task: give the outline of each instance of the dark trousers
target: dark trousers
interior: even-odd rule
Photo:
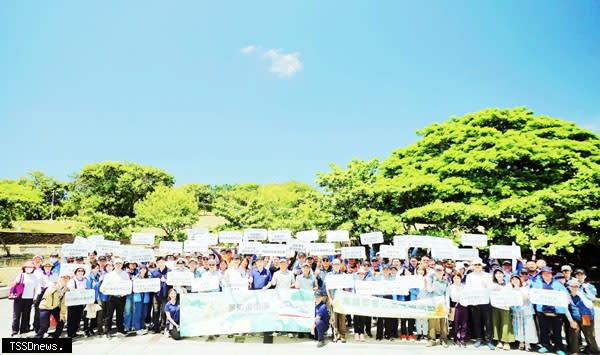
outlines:
[[[411,319],[401,318],[400,321],[400,335],[403,336],[413,336],[415,332],[415,319]]]
[[[107,303],[108,308],[105,317],[105,323],[106,327],[105,332],[109,333],[112,327],[113,319],[113,314],[116,313],[116,327],[118,332],[124,333],[124,309],[125,305],[126,297],[114,296],[109,296]]]
[[[354,315],[353,320],[354,330],[355,334],[362,334],[369,333],[365,330],[371,326],[371,317],[364,316],[358,315]]]
[[[75,337],[76,333],[79,328],[80,324],[83,315],[84,305],[79,305],[77,306],[69,306],[67,309],[67,334],[69,338]]]
[[[469,306],[472,315],[473,323],[472,328],[471,326],[473,339],[482,341],[486,343],[490,343],[492,339],[492,327],[491,308],[490,304],[485,304],[483,305],[477,305]]]
[[[554,349],[555,352],[559,350],[566,351],[562,341],[562,337],[561,333],[563,322],[561,315],[551,315],[539,312],[537,312],[540,330],[540,344],[548,349]],[[552,341],[553,347],[551,344]]]
[[[392,338],[397,337],[398,323],[398,318],[388,318],[378,317],[376,325],[377,326],[376,335],[376,339],[380,340],[384,338],[388,339]]]
[[[54,333],[52,335],[53,338],[59,338],[62,333],[64,326],[64,322],[60,320],[60,309],[58,307],[52,310],[40,310],[39,323],[39,328],[34,337],[37,338],[43,338],[44,334],[48,331],[50,323],[50,316],[52,316],[56,319],[57,323]]]
[[[167,301],[166,299],[155,296],[153,300],[153,308],[152,315],[153,331],[158,332],[165,327],[166,323],[166,315],[164,311],[165,306]]]
[[[324,341],[324,337],[326,333],[329,326],[328,322],[326,322],[322,320],[317,320],[315,326],[315,335],[318,341]]]
[[[33,304],[34,309],[34,313],[33,328],[36,333],[39,329],[39,319],[40,315],[39,304],[41,301],[45,288],[37,297]]]
[[[456,341],[460,342],[464,342],[466,338],[467,334],[468,325],[469,311],[468,307],[457,304],[455,310],[454,319],[452,323],[452,329],[453,335]]]
[[[33,303],[33,299],[24,299],[20,298],[13,301],[13,312],[12,333],[27,333],[30,328],[30,320],[31,308]]]

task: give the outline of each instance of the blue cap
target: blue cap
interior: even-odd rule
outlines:
[[[542,267],[540,271],[541,273],[548,272],[552,273],[553,271],[551,267],[547,266],[543,267]]]

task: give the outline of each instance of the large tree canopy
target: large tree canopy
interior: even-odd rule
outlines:
[[[5,228],[9,228],[12,226],[12,222],[19,219],[24,219],[27,215],[29,211],[33,209],[42,202],[42,194],[30,186],[26,185],[22,185],[15,181],[5,180],[0,180],[0,227]]]
[[[453,231],[475,231],[482,228],[498,242],[508,242],[514,240],[520,244],[553,254],[562,249],[568,250],[589,240],[598,241],[600,227],[600,138],[593,132],[579,128],[573,123],[545,116],[537,116],[531,111],[524,108],[510,109],[488,109],[427,127],[418,133],[423,137],[417,143],[397,150],[383,162],[374,193],[382,202],[383,210],[401,216],[406,223],[425,223],[432,229],[449,233]]]

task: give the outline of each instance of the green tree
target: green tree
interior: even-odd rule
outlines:
[[[187,227],[191,227],[198,219],[198,209],[197,202],[193,194],[182,188],[174,188],[163,186],[159,186],[155,191],[149,194],[142,200],[137,202],[134,209],[138,220],[142,226],[161,228],[165,233],[168,239],[183,239],[183,235],[182,230]]]
[[[191,193],[195,196],[199,210],[205,213],[211,212],[213,208],[213,205],[216,192],[214,190],[211,186],[207,184],[202,184],[195,183],[191,184],[187,184],[182,186],[183,189]]]
[[[45,174],[39,171],[31,171],[27,177],[19,178],[19,184],[29,186],[41,193],[42,197],[42,201],[38,204],[28,211],[26,218],[34,220],[37,219],[53,219],[62,215],[62,202],[66,199],[68,192],[68,184],[60,182],[53,177],[45,175]]]
[[[579,128],[573,123],[545,116],[537,116],[526,108],[509,109],[488,109],[427,127],[419,132],[422,137],[417,143],[397,150],[382,163],[375,190],[382,203],[382,210],[397,215],[409,224],[424,223],[431,229],[446,233],[483,230],[498,243],[516,242],[521,245],[532,247],[551,255],[562,249],[569,251],[587,241],[598,241],[600,217],[600,138],[593,132]]]
[[[0,180],[0,227],[5,228],[11,228],[13,221],[23,219],[28,211],[33,207],[41,203],[42,197],[40,193],[29,186],[24,186],[15,181],[4,180]],[[10,250],[6,245],[4,240],[1,237],[0,240],[8,256],[10,256]]]

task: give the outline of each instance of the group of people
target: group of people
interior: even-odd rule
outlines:
[[[168,334],[179,340],[180,315],[179,294],[193,291],[190,286],[168,286],[167,274],[171,272],[191,272],[196,279],[205,275],[218,277],[221,286],[208,292],[219,292],[232,280],[246,280],[249,291],[276,288],[297,288],[315,292],[315,320],[313,336],[322,347],[329,330],[334,341],[346,342],[348,328],[352,328],[355,342],[364,342],[376,326],[375,340],[424,341],[429,346],[441,345],[447,348],[451,342],[462,348],[471,340],[475,347],[486,346],[490,348],[532,350],[542,353],[577,354],[582,350],[595,354],[600,353],[595,339],[593,302],[597,289],[588,282],[585,270],[563,265],[557,273],[542,260],[520,260],[514,265],[509,261],[475,259],[468,262],[454,262],[450,260],[435,260],[426,255],[419,259],[415,256],[406,260],[382,258],[378,253],[365,260],[343,259],[340,253],[330,256],[310,256],[300,252],[291,257],[265,257],[254,255],[238,255],[235,249],[211,249],[209,254],[188,253],[160,256],[149,262],[140,263],[109,255],[99,255],[93,250],[87,257],[63,258],[54,252],[48,259],[38,255],[23,265],[21,273],[16,276],[13,288],[21,290],[14,298],[12,336],[34,332],[34,337],[60,337],[66,324],[67,337],[103,335],[110,338],[113,334],[123,336],[151,332]],[[447,317],[434,319],[388,318],[335,313],[332,306],[337,290],[327,288],[327,275],[353,273],[356,280],[373,281],[392,280],[399,276],[418,275],[423,279],[422,287],[413,288],[405,295],[385,295],[379,296],[402,302],[440,296],[446,297],[450,306]],[[493,307],[489,301],[478,304],[464,304],[460,296],[474,289],[500,290],[509,289],[518,292],[523,301],[521,306]],[[105,285],[111,280],[132,280],[137,278],[160,278],[160,289],[156,292],[136,292],[120,295],[105,295]],[[569,303],[567,307],[532,304],[528,296],[531,289],[556,290],[568,295]],[[94,289],[96,302],[87,305],[65,306],[65,295],[69,290]],[[60,271],[64,264],[81,264],[68,268],[75,270],[71,275]],[[56,322],[53,333],[48,334],[51,322]],[[77,332],[83,327],[83,335]]]

